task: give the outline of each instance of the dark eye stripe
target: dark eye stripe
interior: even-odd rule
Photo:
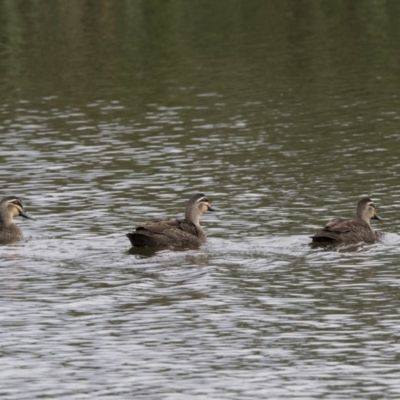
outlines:
[[[23,207],[22,202],[20,200],[16,199],[13,200],[9,202],[11,203],[21,207],[22,209]]]

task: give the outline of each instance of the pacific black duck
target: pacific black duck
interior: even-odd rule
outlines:
[[[311,237],[313,242],[337,244],[342,243],[356,243],[360,242],[371,243],[375,243],[378,239],[378,235],[372,228],[370,224],[370,219],[378,220],[382,220],[377,214],[376,207],[373,201],[367,197],[359,201],[356,210],[356,218],[354,219],[333,218],[319,231],[315,235]]]
[[[185,211],[185,219],[157,220],[149,221],[135,227],[134,232],[126,234],[133,246],[138,247],[161,247],[165,246],[172,247],[180,247],[192,244],[203,244],[206,240],[206,235],[199,222],[201,215],[207,211],[214,211],[205,195],[198,192],[192,196],[188,202]]]
[[[14,223],[13,218],[17,216],[21,216],[27,219],[34,219],[25,213],[21,199],[15,196],[5,196],[0,201],[0,243],[8,243],[16,240],[20,240],[23,236],[22,231],[19,226]]]

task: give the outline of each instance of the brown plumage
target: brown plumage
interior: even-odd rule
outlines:
[[[20,240],[23,236],[22,231],[19,226],[14,223],[13,218],[17,216],[21,216],[28,219],[34,219],[25,213],[21,199],[15,196],[6,196],[0,200],[0,243],[9,243],[13,241]]]
[[[133,246],[138,247],[160,247],[164,246],[175,247],[180,247],[192,244],[200,244],[206,242],[206,235],[199,222],[200,216],[207,211],[214,211],[205,195],[198,193],[191,197],[186,207],[184,219],[159,220],[149,221],[135,227],[134,232],[126,234]]]
[[[366,198],[359,201],[356,210],[356,219],[351,219],[335,218],[331,220],[319,231],[315,235],[311,237],[313,242],[338,243],[356,243],[360,242],[371,243],[375,243],[378,239],[378,235],[372,228],[369,221],[372,219],[380,220],[381,219],[377,214],[374,202],[370,198]]]

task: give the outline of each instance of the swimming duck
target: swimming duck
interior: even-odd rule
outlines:
[[[0,243],[8,243],[16,240],[20,240],[23,236],[23,234],[19,226],[14,223],[13,218],[17,216],[21,216],[27,219],[34,219],[25,213],[21,199],[15,196],[5,196],[0,201]]]
[[[359,201],[356,210],[356,219],[333,218],[319,231],[315,235],[311,237],[313,242],[338,243],[356,243],[360,242],[371,243],[375,243],[378,239],[378,235],[372,228],[370,224],[370,219],[378,220],[382,220],[377,214],[374,202],[368,198],[364,198]]]
[[[141,247],[153,247],[162,246],[179,247],[192,244],[203,244],[206,240],[206,235],[199,222],[200,216],[207,211],[214,211],[205,195],[198,192],[192,196],[188,202],[185,211],[185,219],[157,220],[149,221],[135,227],[135,231],[127,234],[132,246]]]

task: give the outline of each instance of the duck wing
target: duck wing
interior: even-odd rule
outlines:
[[[311,237],[314,242],[334,242],[342,240],[342,235],[348,234],[351,230],[351,220],[347,220],[342,218],[333,218],[319,231],[315,235]]]
[[[321,231],[334,232],[339,234],[351,231],[352,224],[354,221],[341,218],[334,218],[328,222]]]
[[[144,230],[158,234],[163,234],[166,230],[173,229],[179,229],[179,225],[178,220],[174,219],[170,220],[155,220],[146,222],[140,225],[137,225],[135,229],[137,231]]]

